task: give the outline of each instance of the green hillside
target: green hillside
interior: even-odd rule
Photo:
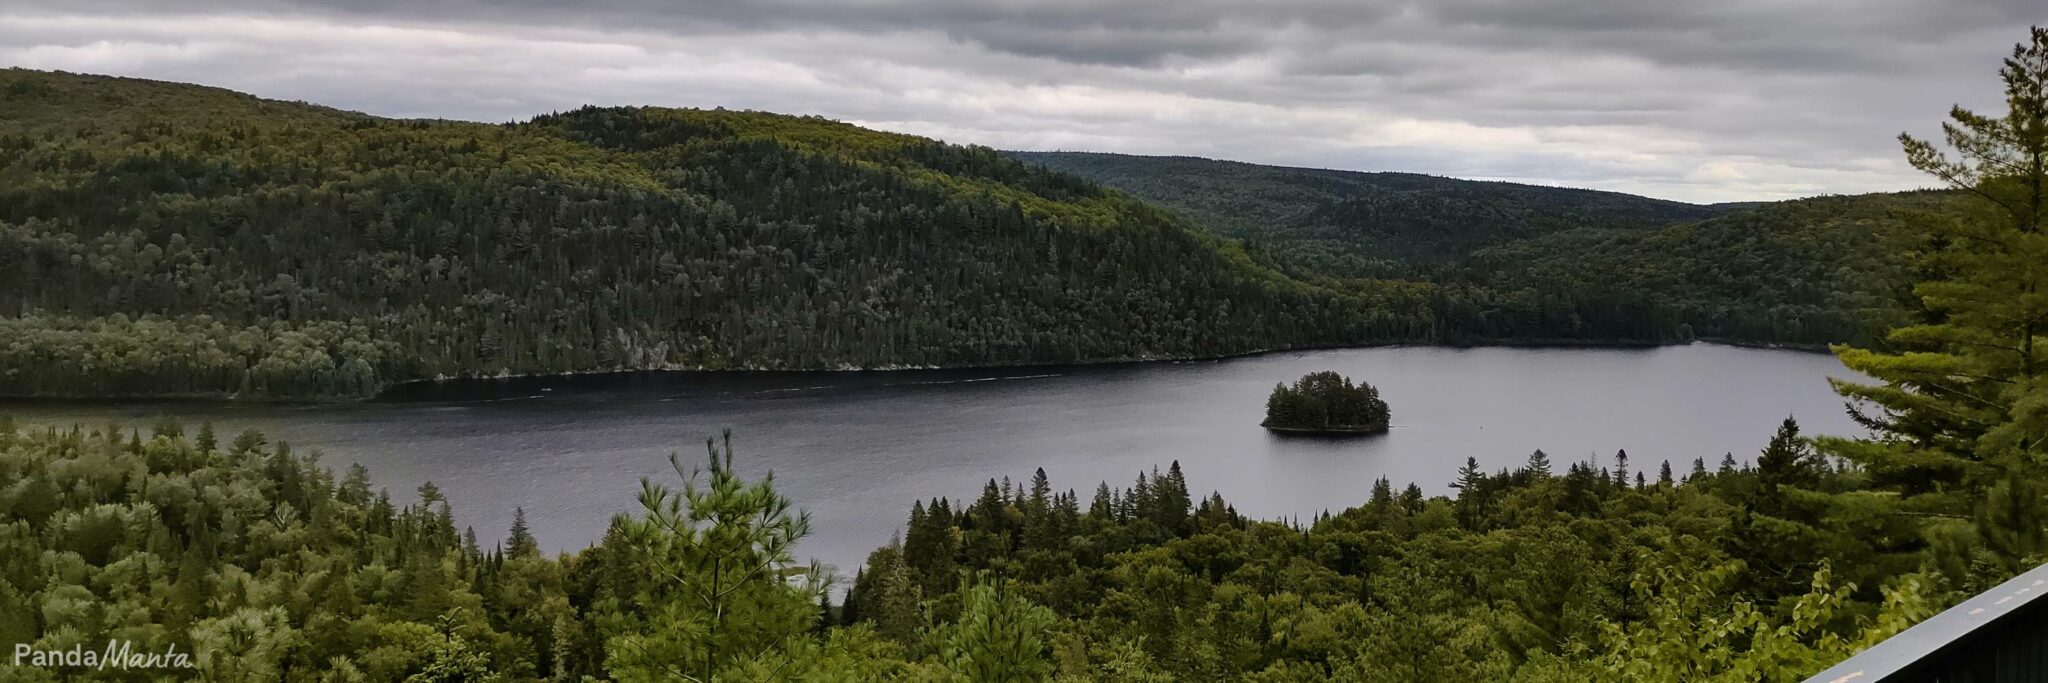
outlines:
[[[1894,311],[1901,260],[1867,237],[1887,230],[1893,200],[1838,199],[1857,211],[1709,208],[1611,193],[1394,174],[1290,169],[1194,159],[996,152],[810,118],[751,112],[592,107],[504,125],[386,118],[190,85],[15,69],[0,75],[0,396],[218,395],[285,397],[365,397],[395,382],[427,378],[671,368],[807,369],[1037,364],[1224,355],[1276,348],[1381,343],[1653,343],[1705,336],[1760,343],[1813,343],[1864,338]]]
[[[1228,354],[1273,347],[1413,338],[1424,315],[1396,325],[1391,308],[1288,278],[1164,212],[1089,182],[1017,163],[992,152],[821,120],[750,112],[588,108],[508,125],[389,119],[187,85],[12,69],[0,75],[0,395],[218,394],[359,397],[396,381],[433,377],[659,368],[813,368],[1048,363]]]
[[[1098,181],[1168,208],[1224,236],[1241,239],[1300,278],[1377,278],[1428,283],[1448,341],[1583,337],[1680,339],[1698,336],[1739,342],[1805,345],[1867,340],[1903,315],[1907,267],[1914,245],[1899,244],[1901,211],[1935,208],[1952,199],[1943,193],[1818,198],[1788,202],[1694,205],[1609,192],[1454,179],[1403,173],[1374,173],[1267,166],[1205,159],[1086,153],[1008,152],[1013,158]]]
[[[1417,174],[1280,167],[1185,157],[1156,157],[1080,152],[1009,152],[1012,158],[1092,179],[1162,205],[1230,237],[1256,240],[1331,274],[1362,276],[1404,276],[1417,265],[1453,261],[1476,249],[1512,240],[1581,227],[1646,227],[1709,217],[1721,213],[1718,209],[1611,192],[1455,179]]]
[[[1491,273],[1495,285],[1504,289],[1604,288],[1632,292],[1682,321],[1698,336],[1733,341],[1808,344],[1875,339],[1877,331],[1907,323],[1914,261],[1926,248],[1924,232],[1909,230],[1902,220],[1916,212],[1953,209],[1959,197],[1942,191],[1823,197],[1767,204],[1707,220],[1637,231],[1577,229],[1499,245],[1475,252],[1474,270]]]

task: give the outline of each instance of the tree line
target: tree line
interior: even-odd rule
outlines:
[[[743,112],[587,108],[506,126],[371,118],[169,84],[8,69],[0,81],[13,95],[0,108],[0,167],[11,178],[0,194],[0,393],[15,395],[198,394],[250,396],[353,396],[417,378],[636,369],[807,369],[1062,363],[1222,355],[1272,348],[1418,338],[1431,324],[1419,313],[1293,279],[1158,209],[1078,179],[1023,165],[987,151],[812,119]]]
[[[1964,199],[1956,190],[1816,198],[1751,205],[1692,205],[1608,192],[1409,175],[1276,167],[1197,159],[1086,153],[1012,152],[1020,160],[1093,179],[1167,208],[1218,234],[1245,241],[1246,248],[1300,278],[1369,293],[1399,284],[1421,294],[1436,324],[1430,341],[1470,344],[1520,341],[1642,343],[1703,339],[1819,348],[1831,343],[1873,343],[1912,310],[1913,254],[1925,248],[1925,233],[1908,225],[1914,212],[1949,210]]]
[[[385,119],[177,84],[9,69],[0,72],[0,171],[17,180],[0,187],[0,395],[190,395],[264,397],[356,397],[408,380],[636,369],[814,369],[1036,364],[1227,355],[1269,349],[1388,343],[1647,343],[1705,338],[1808,344],[1861,338],[1866,321],[1896,322],[1907,275],[1868,234],[1892,223],[1884,208],[1856,209],[1878,218],[1830,221],[1834,205],[1766,209],[1666,231],[1635,228],[1704,215],[1699,207],[1603,193],[1399,177],[1364,195],[1233,176],[1264,205],[1282,202],[1328,228],[1205,229],[1119,191],[983,149],[871,131],[820,119],[747,112],[592,107],[507,125]]]
[[[1384,433],[1389,429],[1390,408],[1373,385],[1362,382],[1355,384],[1347,377],[1332,371],[1321,371],[1308,374],[1298,379],[1292,386],[1277,384],[1267,399],[1265,419],[1260,424],[1270,429],[1286,430]]]
[[[1979,198],[1965,212],[1928,215],[1915,321],[1891,329],[1881,348],[1837,347],[1836,354],[1875,383],[1836,382],[1874,438],[1805,438],[1788,418],[1751,465],[1733,456],[1646,468],[1619,451],[1608,461],[1557,465],[1539,450],[1520,467],[1488,473],[1469,458],[1444,497],[1385,481],[1360,482],[1362,505],[1304,520],[1250,520],[1215,493],[1197,498],[1177,465],[1141,474],[1127,489],[1098,486],[1086,505],[1039,470],[1024,486],[991,480],[975,501],[915,501],[903,536],[872,553],[839,605],[825,588],[831,573],[792,557],[809,519],[766,478],[751,481],[735,474],[731,443],[708,442],[701,466],[676,457],[676,483],[644,481],[635,513],[618,516],[599,544],[547,558],[521,520],[492,548],[453,524],[450,502],[429,483],[403,503],[373,489],[359,466],[339,475],[292,447],[246,431],[225,444],[209,426],[25,428],[0,419],[0,636],[50,651],[109,638],[188,643],[205,675],[224,680],[902,680],[906,681],[1425,680],[1631,681],[1658,678],[1792,682],[2040,562],[2048,542],[2048,484],[2039,466],[2048,430],[2041,327],[2048,318],[2048,181],[2048,31],[2037,28],[2005,65],[2009,112],[1995,119],[1958,109],[1947,134],[1959,158],[1906,136],[1909,161]],[[24,680],[62,680],[65,671],[13,669]]]

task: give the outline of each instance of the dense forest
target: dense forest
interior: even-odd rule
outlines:
[[[22,426],[0,416],[0,638],[50,652],[118,639],[187,650],[200,678],[229,681],[1111,681],[1248,680],[1795,681],[2048,557],[2048,289],[2048,29],[2036,28],[2006,64],[2003,117],[1955,109],[1941,145],[1901,135],[1908,161],[1967,196],[1905,217],[1912,309],[1873,346],[1837,345],[1835,354],[1870,381],[1835,383],[1871,436],[1809,439],[1787,418],[1753,461],[1631,463],[1626,454],[1560,465],[1538,450],[1516,469],[1484,472],[1469,458],[1441,497],[1385,480],[1359,483],[1361,505],[1300,520],[1249,520],[1218,494],[1196,495],[1177,463],[1139,474],[1130,487],[1058,491],[1042,469],[1023,484],[991,480],[975,500],[912,501],[903,534],[875,550],[835,602],[831,571],[794,557],[810,519],[773,482],[737,475],[733,442],[707,441],[703,458],[675,456],[675,481],[646,481],[600,543],[548,558],[519,515],[500,543],[454,527],[451,501],[429,482],[401,500],[374,488],[360,466],[336,474],[308,452],[248,430],[224,441],[211,425]],[[207,254],[179,272],[202,279],[229,258],[220,243],[284,258],[284,244],[238,231],[202,186],[158,208],[218,217]],[[658,111],[549,117],[534,123],[599,149]],[[8,680],[156,680],[164,671],[76,671],[8,666]],[[283,335],[318,321],[345,344],[359,334],[397,346],[425,342],[313,317],[302,319],[272,308]],[[170,338],[219,323],[162,317]],[[296,192],[276,189],[219,205],[247,208]],[[740,115],[730,126],[756,124],[840,126]],[[39,155],[80,183],[98,172]],[[13,199],[67,186],[0,186]],[[686,153],[664,142],[628,156]],[[326,313],[324,296],[285,297]],[[78,215],[128,206],[116,197]]]
[[[796,369],[1035,364],[1228,355],[1269,349],[1388,343],[1649,343],[1705,337],[1766,344],[1861,340],[1900,311],[1905,270],[1871,236],[1894,224],[1887,199],[1844,199],[1726,214],[1721,210],[1617,194],[1387,174],[1352,174],[1174,160],[1171,175],[1104,174],[1098,166],[1151,168],[1143,158],[1036,155],[1026,164],[995,152],[809,118],[717,110],[589,108],[503,125],[384,118],[173,83],[9,69],[0,79],[0,395],[354,397],[420,378],[667,368]],[[1039,163],[1102,179],[1171,211]]]
[[[1433,324],[1422,311],[1294,280],[1160,210],[1088,182],[1017,163],[991,152],[812,119],[755,113],[653,109],[585,109],[508,125],[384,119],[194,86],[10,69],[0,75],[0,391],[3,395],[199,394],[257,396],[361,396],[394,381],[445,376],[657,368],[815,368],[1044,363],[1221,355],[1271,348],[1421,338]]]
[[[1256,241],[1288,254],[1313,270],[1352,277],[1403,277],[1414,273],[1413,265],[1453,262],[1483,247],[1580,228],[1645,228],[1714,217],[1725,209],[1601,191],[1455,179],[1418,174],[1281,167],[1187,157],[1158,157],[1086,152],[1004,152],[1018,160],[1094,180],[1164,206],[1223,235]]]
[[[1462,322],[1444,329],[1445,341],[1471,342],[1546,339],[1674,340],[1704,338],[1744,343],[1803,345],[1873,341],[1910,310],[1910,255],[1920,249],[1903,223],[1916,211],[1940,210],[1959,198],[1950,191],[1817,198],[1757,205],[1692,205],[1608,192],[1400,174],[1278,167],[1205,159],[1068,152],[1006,152],[1013,158],[1101,182],[1172,210],[1224,236],[1239,239],[1299,278],[1341,285],[1347,279],[1409,282],[1433,292],[1438,317]]]
[[[1332,371],[1321,371],[1308,374],[1298,379],[1293,385],[1277,384],[1269,395],[1261,426],[1279,431],[1322,432],[1383,433],[1389,430],[1390,409],[1376,387],[1364,382],[1354,383],[1347,377]]]
[[[676,481],[644,481],[634,513],[616,516],[604,540],[580,552],[545,557],[520,515],[500,543],[454,528],[451,504],[431,483],[401,501],[373,488],[360,466],[337,476],[312,455],[247,431],[224,443],[211,426],[24,427],[0,417],[0,638],[52,652],[119,638],[186,650],[206,680],[403,681],[1048,681],[1248,680],[1794,681],[2048,558],[2048,380],[2048,171],[2048,30],[2036,29],[2004,69],[2010,110],[2001,118],[1956,110],[1943,147],[1902,135],[1908,160],[1972,197],[1906,222],[1928,249],[1912,254],[1914,312],[1876,347],[1836,346],[1837,356],[1872,383],[1837,382],[1871,437],[1806,439],[1788,418],[1753,461],[1632,463],[1626,453],[1559,466],[1539,450],[1516,469],[1484,472],[1469,458],[1443,497],[1388,481],[1359,482],[1361,505],[1300,520],[1249,520],[1218,494],[1195,495],[1177,463],[1140,474],[1127,489],[1056,490],[1042,469],[1023,484],[991,480],[977,499],[913,501],[903,535],[874,551],[835,604],[831,571],[795,561],[810,520],[773,482],[736,475],[732,443],[707,442],[705,460],[675,457]],[[10,680],[63,681],[64,669],[9,667]],[[94,671],[95,678],[149,680],[161,671]]]
[[[1704,671],[1811,671],[1919,618],[1975,575],[1911,574],[1914,546],[1829,521],[1861,479],[1821,460],[1788,423],[1753,469],[1728,462],[1646,477],[1618,453],[1611,466],[1576,462],[1558,473],[1540,451],[1515,472],[1461,471],[1455,497],[1424,497],[1418,487],[1361,482],[1363,506],[1299,522],[1248,520],[1217,495],[1192,498],[1179,466],[1143,474],[1127,490],[1100,486],[1088,500],[1053,488],[1042,470],[1025,486],[991,481],[978,500],[914,502],[904,537],[875,551],[835,605],[824,570],[792,561],[791,544],[805,536],[807,520],[766,481],[735,476],[730,443],[678,462],[679,481],[647,483],[635,514],[618,517],[603,542],[577,553],[545,557],[521,517],[499,542],[453,526],[451,504],[431,483],[400,499],[373,489],[360,466],[337,475],[292,445],[165,422],[148,429],[0,427],[0,639],[46,650],[95,649],[110,638],[187,652],[208,680],[361,681],[717,680],[1088,681],[1249,680],[1629,680],[1630,666],[1686,662]],[[62,681],[63,670],[13,666],[10,681]],[[100,671],[105,680],[149,680],[163,671]],[[1693,628],[1706,618],[1728,620],[1719,642]],[[1817,540],[1833,564],[1810,553]]]

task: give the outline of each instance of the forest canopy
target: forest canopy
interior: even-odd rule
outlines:
[[[1261,426],[1278,431],[1344,433],[1385,433],[1389,428],[1390,414],[1388,404],[1381,397],[1377,388],[1365,382],[1354,383],[1347,377],[1333,371],[1319,371],[1302,376],[1292,386],[1277,384],[1266,402],[1266,414]]]
[[[1414,174],[1277,167],[1216,160],[1074,152],[1007,152],[1013,158],[1093,180],[1160,205],[1271,259],[1291,275],[1336,285],[1405,282],[1431,291],[1436,316],[1448,323],[1442,340],[1463,343],[1541,340],[1674,341],[1700,339],[1819,348],[1829,343],[1874,341],[1910,316],[1912,256],[1926,235],[1905,225],[1909,212],[1952,209],[1963,197],[1954,190],[1816,198],[1757,204],[1695,205],[1600,191],[1454,179]]]
[[[1996,116],[1955,108],[1944,145],[1902,135],[1907,158],[1969,199],[1904,221],[1928,251],[1913,254],[1912,317],[1869,346],[1837,345],[1834,352],[1869,382],[1835,382],[1872,438],[1809,438],[1787,417],[1753,460],[1633,463],[1625,451],[1563,465],[1538,449],[1520,466],[1487,473],[1470,456],[1438,497],[1382,479],[1359,484],[1361,505],[1304,519],[1260,520],[1241,515],[1220,493],[1196,494],[1177,462],[1139,474],[1128,488],[1056,489],[1042,468],[1021,485],[991,478],[974,500],[911,501],[904,533],[874,551],[835,605],[828,571],[794,557],[810,521],[767,477],[740,476],[731,442],[706,441],[703,459],[672,457],[676,477],[643,481],[632,507],[590,548],[547,557],[519,514],[499,544],[455,527],[452,503],[430,482],[400,500],[373,487],[361,466],[336,474],[310,453],[249,430],[225,441],[210,425],[26,427],[0,416],[0,638],[50,652],[110,638],[187,644],[205,679],[283,681],[797,680],[802,681],[1617,681],[1665,680],[1796,681],[2036,564],[2048,553],[2048,378],[2048,234],[2048,30],[2036,28],[2002,69],[2008,108]],[[868,154],[870,138],[823,135],[796,153]],[[94,163],[68,166],[60,154],[35,159],[75,180],[97,178]],[[77,672],[15,666],[9,680],[59,681]],[[228,240],[258,252],[282,247],[246,233]]]
[[[1417,301],[1374,301],[1291,278],[1161,210],[1086,181],[1018,163],[988,151],[817,119],[750,112],[591,107],[508,125],[388,119],[180,84],[11,69],[0,71],[0,395],[364,396],[392,383],[423,378],[642,369],[810,369],[1032,364],[1229,355],[1266,349],[1419,338],[1433,325]]]
[[[585,108],[503,125],[385,118],[183,84],[14,69],[0,71],[0,396],[361,397],[409,380],[647,369],[823,369],[1045,364],[1219,356],[1266,350],[1388,343],[1659,343],[1703,338],[1806,345],[1863,340],[1903,317],[1907,275],[1892,209],[1939,206],[1946,195],[1833,199],[1733,211],[1606,193],[1386,174],[1303,173],[1265,167],[1224,175],[1205,165],[1146,183],[1101,174],[1097,157],[1012,156],[810,117],[716,110]],[[1104,178],[1142,199],[1064,171]]]

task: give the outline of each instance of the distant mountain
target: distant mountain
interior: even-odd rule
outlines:
[[[1405,277],[1416,267],[1455,261],[1487,246],[1579,228],[1641,228],[1701,219],[1724,213],[1722,209],[1602,191],[1456,179],[1418,174],[1279,167],[1187,157],[1158,157],[1082,152],[1006,152],[1012,158],[1080,176],[1129,192],[1201,223],[1223,236],[1259,241],[1325,273],[1350,276]]]
[[[389,119],[191,85],[13,69],[0,74],[0,395],[193,395],[364,396],[396,381],[435,377],[667,368],[820,368],[1054,363],[1219,355],[1294,345],[1329,345],[1418,338],[1382,305],[1285,275],[1164,211],[1092,183],[974,149],[817,119],[763,113],[642,108],[583,109],[508,125]]]
[[[505,125],[387,118],[177,83],[0,69],[0,395],[362,396],[410,379],[670,368],[814,369],[1067,363],[1227,355],[1266,349],[1382,343],[1654,343],[1707,335],[1760,343],[1816,343],[1858,335],[1862,314],[1882,309],[1900,259],[1876,247],[1891,199],[1858,208],[1724,210],[1586,190],[1113,155],[1006,154],[806,117],[718,110],[587,108]]]
[[[1242,239],[1299,278],[1375,278],[1428,283],[1436,296],[1456,300],[1435,308],[1448,319],[1461,321],[1446,336],[1498,340],[1547,335],[1539,330],[1583,330],[1596,321],[1626,320],[1637,326],[1600,325],[1607,337],[1704,337],[1738,342],[1807,345],[1864,340],[1905,315],[1910,257],[1918,248],[1900,219],[1912,211],[1941,209],[1953,196],[1932,192],[1696,205],[1610,192],[1455,179],[1404,173],[1374,173],[1269,166],[1207,159],[1068,152],[1005,152],[1013,158],[1100,182],[1169,208],[1224,236]]]

